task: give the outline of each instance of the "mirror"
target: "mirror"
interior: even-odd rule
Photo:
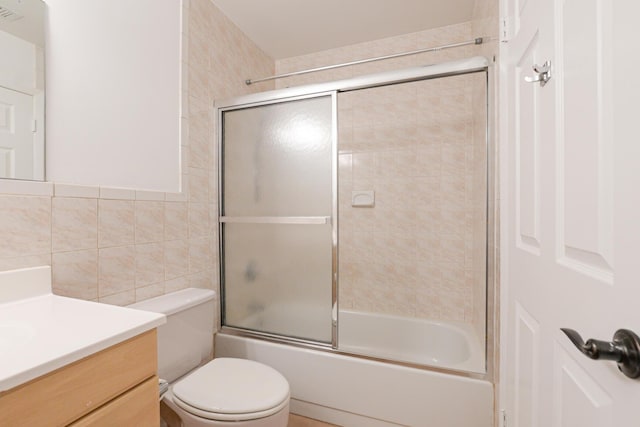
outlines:
[[[42,0],[0,0],[0,178],[8,178],[30,180],[44,180],[44,171],[45,131],[44,127],[45,93],[44,58],[44,31],[45,5]]]

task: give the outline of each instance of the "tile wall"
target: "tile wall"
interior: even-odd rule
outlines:
[[[54,290],[56,294],[120,305],[128,304],[190,286],[208,288],[217,288],[217,156],[214,147],[213,100],[272,89],[272,82],[246,86],[243,81],[249,77],[267,75],[274,73],[274,62],[255,45],[208,0],[183,0],[182,162],[183,191],[179,193],[161,193],[120,189],[0,180],[0,270],[46,265],[52,265]]]
[[[485,125],[486,108],[478,108],[479,90],[484,95],[484,75],[476,74],[345,93],[339,95],[339,225],[340,259],[339,270],[341,307],[345,308],[423,318],[459,321],[474,325],[483,338],[486,300],[484,258],[486,242],[484,231],[486,212],[486,153],[484,133],[478,131]],[[276,72],[281,73],[475,39],[473,22],[462,24],[359,44],[303,56],[276,61]],[[319,82],[481,55],[481,46],[468,46],[283,79],[276,84],[280,87]],[[376,194],[375,208],[353,208],[350,202],[351,190],[374,190]]]

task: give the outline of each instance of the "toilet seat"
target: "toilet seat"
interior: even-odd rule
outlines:
[[[219,358],[213,360],[185,377],[175,384],[172,389],[175,404],[191,414],[210,420],[229,421],[242,421],[266,417],[276,413],[288,405],[289,399],[289,385],[285,378],[276,370],[260,363],[249,360],[230,358]]]

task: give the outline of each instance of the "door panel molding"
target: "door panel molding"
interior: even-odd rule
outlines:
[[[554,400],[553,413],[554,427],[613,427],[613,400],[606,391],[598,384],[592,378],[556,340],[554,352],[554,365],[555,363],[553,388]]]
[[[606,48],[611,37],[612,25],[610,4],[601,0],[565,0],[556,3],[555,45],[556,53],[556,119],[556,217],[557,259],[558,263],[607,284],[613,284],[613,178],[611,112],[611,61]],[[590,54],[592,49],[598,53]]]
[[[539,152],[539,99],[536,85],[525,82],[524,77],[532,73],[531,64],[535,64],[538,59],[539,32],[535,31],[532,35],[522,55],[518,58],[514,72],[515,86],[515,124],[516,188],[516,246],[535,255],[540,255],[540,175]]]
[[[515,364],[514,387],[515,393],[514,397],[516,425],[520,427],[533,427],[538,425],[538,401],[537,397],[539,392],[539,364],[540,350],[539,345],[540,339],[539,335],[540,325],[517,301],[515,307]]]

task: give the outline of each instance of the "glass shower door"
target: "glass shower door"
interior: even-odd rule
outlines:
[[[332,322],[334,254],[334,190],[335,181],[334,94],[240,108],[226,109],[221,112],[221,177],[220,216],[223,307],[222,320],[224,326],[325,343],[332,343]]]

